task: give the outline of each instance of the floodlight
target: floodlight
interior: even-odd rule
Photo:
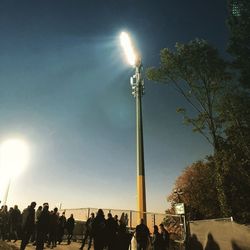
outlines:
[[[120,41],[123,48],[126,56],[127,58],[128,63],[132,66],[135,66],[136,62],[136,54],[135,54],[133,46],[130,38],[128,34],[129,33],[123,32],[121,32],[120,37]]]
[[[19,139],[9,139],[2,143],[0,147],[0,163],[1,175],[4,175],[5,177],[10,179],[23,171],[27,165],[29,161],[29,149],[27,144],[23,141]]]

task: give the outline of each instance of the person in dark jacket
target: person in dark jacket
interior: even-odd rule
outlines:
[[[126,225],[125,224],[121,224],[118,231],[117,238],[117,249],[122,250],[128,250],[129,248],[132,237],[132,235],[128,233],[126,229]]]
[[[146,250],[149,242],[150,233],[148,227],[144,224],[144,220],[142,218],[140,224],[136,226],[136,236],[137,246],[137,250]]]
[[[66,226],[66,220],[65,213],[64,211],[60,217],[59,217],[58,232],[58,244],[62,244],[61,243],[63,239],[64,233]]]
[[[20,210],[19,210],[17,205],[15,205],[13,210],[12,211],[9,215],[10,227],[10,231],[9,240],[11,240],[11,237],[12,235],[15,243],[18,239],[18,235],[20,231],[22,222],[22,216]]]
[[[105,245],[105,230],[106,225],[104,215],[104,213],[102,209],[99,209],[95,218],[93,222],[92,229],[94,241],[94,250],[103,250]]]
[[[42,206],[39,206],[36,211],[35,216],[35,228],[33,233],[31,237],[31,242],[33,242],[33,246],[37,245],[36,244],[37,232],[37,224],[38,220],[43,208]]]
[[[2,238],[3,241],[7,239],[8,237],[8,219],[9,221],[8,209],[7,205],[3,205],[1,208],[0,215],[0,230],[1,236],[0,234],[0,239]]]
[[[165,250],[164,241],[162,236],[159,232],[158,227],[157,225],[154,225],[154,229],[153,236],[152,240],[153,250]]]
[[[51,246],[51,248],[52,248],[56,247],[57,239],[58,227],[59,223],[58,208],[54,208],[53,212],[50,215],[49,229],[49,233],[48,246],[52,245]]]
[[[108,248],[108,250],[115,250],[116,248],[116,238],[118,230],[117,224],[114,218],[113,218],[111,213],[108,213],[108,219],[106,221],[106,244]]]
[[[12,221],[13,223],[12,217],[13,209],[14,211],[13,207],[10,207],[8,212],[7,215],[8,215],[7,218],[7,237],[8,235],[7,240],[8,238],[7,242],[10,242],[13,235],[12,232]]]
[[[22,214],[22,239],[21,243],[20,250],[24,250],[25,249],[34,230],[35,222],[35,212],[36,202],[32,202],[26,209],[25,208]]]
[[[49,230],[50,216],[49,209],[49,205],[48,203],[44,203],[43,205],[43,209],[38,219],[37,224],[37,233],[36,246],[36,250],[43,250],[44,248],[44,244],[47,237],[48,232]]]
[[[71,243],[72,235],[73,237],[73,232],[75,225],[75,221],[73,217],[73,214],[71,214],[71,215],[68,219],[66,224],[66,228],[68,233],[67,241],[68,245]]]
[[[91,213],[91,217],[89,218],[88,219],[86,223],[86,229],[84,239],[83,238],[82,244],[80,248],[80,250],[82,250],[84,247],[86,241],[89,237],[88,246],[88,250],[92,249],[91,248],[91,245],[93,237],[92,230],[92,225],[95,217],[94,213]]]
[[[170,236],[168,232],[165,228],[163,224],[158,225],[160,226],[160,233],[162,236],[164,243],[164,249],[168,249],[167,250],[169,249],[170,241]]]

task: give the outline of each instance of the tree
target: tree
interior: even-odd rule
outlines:
[[[223,170],[224,182],[224,189],[226,192],[227,201],[231,208],[232,215],[240,222],[249,223],[250,221],[250,195],[249,197],[250,189],[250,99],[248,93],[242,90],[243,89],[236,85],[231,87],[221,100],[218,110],[223,124],[223,131],[225,135],[225,139],[221,145],[220,151],[215,154],[213,158],[215,165],[220,165]]]
[[[231,214],[235,219],[237,221],[243,223],[250,223],[250,195],[249,197],[250,189],[250,172],[249,165],[250,167],[249,155],[248,158],[245,155],[245,151],[241,149],[241,147],[237,149],[234,144],[230,144],[230,140],[229,142],[225,142],[224,149],[219,152],[213,157],[210,158],[212,164],[223,166],[219,169],[223,169],[224,187],[226,198],[229,205],[231,209]]]
[[[249,166],[247,162],[243,162],[239,154],[232,154],[225,146],[225,150],[221,151],[215,156],[208,157],[206,161],[199,161],[185,168],[181,175],[177,179],[171,193],[168,197],[168,201],[171,203],[171,207],[170,211],[174,209],[174,203],[183,202],[185,205],[187,220],[208,219],[222,217],[224,216],[220,209],[220,202],[218,198],[219,196],[216,184],[217,172],[214,171],[215,165],[219,164],[223,165],[224,186],[225,191],[228,203],[231,208],[231,216],[233,216],[236,221],[243,223],[250,223],[250,183]],[[182,189],[182,194],[178,196],[174,190]]]
[[[242,222],[250,222],[250,201],[249,197],[250,189],[250,100],[249,96],[250,84],[250,0],[229,0],[229,14],[228,21],[230,36],[228,51],[233,57],[232,67],[238,71],[237,74],[239,78],[240,86],[236,87],[232,93],[228,92],[228,96],[221,103],[221,115],[224,121],[225,131],[227,138],[224,146],[225,150],[221,151],[217,158],[224,164],[224,169],[230,169],[230,174],[227,178],[228,193],[227,195],[229,200],[232,204],[232,210],[235,217]]]
[[[249,61],[250,55],[250,0],[229,0],[229,12],[228,23],[230,34],[230,38],[229,42],[228,51],[234,58],[233,63],[233,67],[240,71],[240,75],[239,79],[243,87],[250,88],[250,59]]]
[[[192,106],[195,116],[190,118],[185,108],[179,108],[178,111],[184,114],[185,121],[193,126],[193,130],[201,133],[214,148],[214,153],[219,152],[223,139],[222,121],[217,109],[231,76],[227,70],[228,65],[224,60],[220,58],[217,50],[211,46],[206,41],[197,39],[187,44],[176,44],[174,52],[166,48],[161,51],[161,62],[159,68],[151,68],[147,70],[147,76],[149,79],[164,83],[172,84],[176,89],[186,100]],[[214,164],[215,180],[220,206],[220,211],[223,216],[228,216],[232,213],[227,203],[227,200],[224,188],[224,179],[222,165]]]
[[[218,110],[223,126],[223,132],[225,135],[227,145],[230,144],[231,149],[238,153],[240,149],[244,155],[241,156],[245,159],[249,159],[250,155],[250,101],[249,94],[241,89],[236,85],[231,87],[225,93],[223,97],[222,97],[218,106]]]
[[[188,220],[207,219],[216,218],[221,216],[219,207],[219,203],[217,197],[217,193],[215,183],[215,175],[213,165],[209,162],[202,161],[198,161],[190,166],[186,167],[182,173],[177,179],[172,193],[168,196],[168,200],[173,207],[175,203],[182,202],[185,204],[186,213]],[[176,189],[182,189],[182,194],[178,197],[175,192]]]
[[[147,71],[147,77],[152,80],[164,83],[171,83],[175,88],[186,100],[191,106],[196,115],[193,117],[189,117],[185,108],[179,108],[178,111],[184,114],[185,121],[193,126],[193,130],[201,133],[213,146],[215,151],[220,149],[219,148],[221,137],[221,122],[217,113],[216,112],[216,107],[224,89],[225,85],[230,78],[230,75],[227,71],[227,63],[219,57],[217,50],[211,46],[206,41],[197,39],[187,44],[181,44],[177,43],[175,47],[177,51],[173,52],[166,48],[161,51],[161,63],[159,68],[149,68]]]

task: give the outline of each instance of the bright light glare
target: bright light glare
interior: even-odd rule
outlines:
[[[4,175],[6,179],[7,178],[11,178],[16,176],[22,172],[24,170],[28,163],[30,158],[29,149],[27,145],[24,141],[17,139],[9,139],[1,144],[0,149],[0,175]]]
[[[127,59],[128,63],[133,66],[135,66],[136,60],[136,56],[132,45],[131,40],[129,36],[126,32],[121,32],[120,37],[120,41],[123,48],[125,52]]]

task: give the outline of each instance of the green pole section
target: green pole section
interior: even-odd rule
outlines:
[[[144,151],[143,132],[142,111],[142,103],[141,99],[143,94],[143,85],[142,72],[142,67],[141,62],[136,68],[136,75],[135,73],[136,83],[135,95],[136,101],[136,150],[137,172],[137,206],[139,213],[138,221],[140,221],[140,219],[143,219],[145,224],[147,223],[146,218],[146,196],[145,179],[144,158]]]

